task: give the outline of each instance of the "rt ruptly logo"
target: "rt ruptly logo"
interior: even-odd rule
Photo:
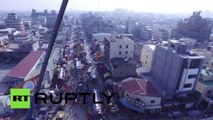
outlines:
[[[19,109],[17,108],[23,109],[30,108],[30,89],[25,89],[19,88],[21,89],[13,88],[11,89],[10,90],[10,107],[12,108],[14,108]]]

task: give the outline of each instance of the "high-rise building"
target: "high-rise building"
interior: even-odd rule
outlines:
[[[31,14],[32,22],[33,26],[35,24],[41,24],[45,25],[46,23],[46,16],[48,15],[48,11],[46,10],[43,11],[45,12],[38,12],[34,9],[33,9]]]
[[[132,34],[134,29],[135,29],[136,25],[135,26],[135,21],[132,20],[132,18],[128,18],[127,25],[127,32],[128,34]]]
[[[48,11],[46,9],[42,12],[38,12],[34,9],[33,9],[31,14],[32,22],[33,26],[35,24],[41,24],[45,26],[47,26],[48,29],[53,29],[53,27],[55,23],[57,18],[57,14],[55,10],[51,10],[51,11],[49,14]]]
[[[141,38],[146,41],[153,39],[152,38],[152,30],[150,26],[142,26],[141,31]]]
[[[7,28],[14,28],[19,31],[24,31],[24,25],[22,21],[20,20],[22,19],[18,19],[16,13],[8,13],[8,15],[6,19],[5,18],[5,23]]]
[[[153,30],[152,33],[153,31],[152,35],[154,40],[167,40],[171,37],[172,27],[168,25],[156,24],[155,23],[152,27]]]
[[[156,47],[153,60],[151,73],[154,78],[155,81],[162,90],[165,95],[172,96],[176,95],[179,93],[194,91],[195,88],[201,71],[204,59],[204,57],[187,51],[187,45],[181,42],[177,42],[169,41],[168,46],[158,45]]]
[[[57,18],[57,14],[56,13],[52,11],[52,14],[49,14],[47,17],[47,28],[49,29],[53,29],[54,26]]]

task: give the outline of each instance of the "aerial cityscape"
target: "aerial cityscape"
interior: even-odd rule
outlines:
[[[157,2],[153,7],[145,5],[153,4],[148,2],[143,4],[140,11],[140,5],[135,5],[145,3],[133,0],[133,4],[126,0],[120,6],[118,1],[113,4],[112,0],[106,1],[102,0],[94,2],[90,2],[83,0],[81,4],[75,0],[61,0],[48,3],[47,0],[42,5],[42,0],[34,1],[19,0],[15,1],[10,0],[2,3],[0,10],[0,120],[213,120],[213,11],[207,2],[202,3],[190,1],[183,3],[174,2],[177,7],[167,0],[162,0],[169,3],[159,7],[154,7],[162,4]],[[190,6],[189,3],[194,7],[188,7],[184,13],[184,6]],[[167,12],[166,6],[171,5]],[[206,6],[199,7],[201,4]]]

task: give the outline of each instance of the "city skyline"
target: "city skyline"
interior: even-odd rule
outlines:
[[[67,8],[68,11],[71,10],[94,11],[112,11],[116,9],[126,9],[132,11],[141,12],[145,12],[166,13],[191,13],[192,11],[196,11],[200,10],[205,11],[213,11],[213,9],[211,6],[213,2],[213,1],[207,1],[197,0],[196,2],[192,0],[163,0],[159,1],[153,0],[146,1],[148,0],[130,0],[132,1],[126,0],[115,0],[117,1],[109,0],[89,0],[91,1],[85,0],[70,0]],[[29,11],[33,9],[40,11],[44,9],[52,10],[53,9],[58,10],[61,3],[61,0],[51,0],[51,5],[48,0],[38,0],[34,1],[24,0],[15,0],[17,1],[12,0],[8,0],[6,1],[0,1],[1,6],[0,11]],[[22,4],[19,7],[18,4]],[[7,6],[10,5],[10,7]]]
[[[8,0],[5,2],[0,2],[0,104],[0,120],[12,119],[21,120],[54,120],[58,119],[62,120],[129,120],[154,119],[158,120],[163,119],[213,119],[213,10],[211,2],[198,0],[195,2],[191,0],[130,0],[68,0],[64,0],[61,7],[62,0]]]

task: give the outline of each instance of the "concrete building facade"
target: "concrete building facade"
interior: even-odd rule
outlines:
[[[181,38],[180,41],[185,43],[187,45],[187,49],[190,50],[196,47],[196,42],[198,41],[192,38]]]
[[[204,61],[203,66],[207,66],[211,68],[212,68],[211,65],[212,67],[211,61],[213,60],[213,56],[212,52],[209,51],[205,49],[196,48],[198,49],[192,49],[193,52],[197,54],[205,57]]]
[[[153,39],[152,38],[152,30],[150,26],[142,26],[141,31],[141,38],[146,41]]]
[[[43,61],[45,54],[45,52],[43,51],[33,51],[31,52],[15,66],[7,75],[3,81],[2,79],[2,83],[6,83],[9,84],[14,87],[18,85],[23,83],[24,81],[28,80],[30,75],[37,70],[40,70],[42,61]]]
[[[153,39],[158,40],[168,40],[171,36],[172,28],[169,26],[168,25],[154,24],[152,28],[153,29],[152,33],[153,32],[152,36],[153,34]]]
[[[53,13],[51,15],[50,13],[47,17],[47,28],[49,29],[53,29],[54,26],[57,18],[57,14]]]
[[[202,69],[200,77],[200,80],[197,85],[196,89],[204,95],[209,96],[213,96],[213,72],[210,71],[210,69],[205,68],[207,69]]]
[[[122,35],[123,34],[115,35],[114,33],[109,37],[105,37],[105,44],[104,49],[105,49],[104,53],[106,61],[109,63],[112,58],[124,58],[128,59],[133,58],[134,45],[134,41],[129,38]]]
[[[19,34],[15,35],[15,40],[14,38],[15,42],[20,43],[27,42],[25,41],[30,41],[31,39],[30,34],[25,32],[20,32],[22,33],[17,33]]]
[[[131,109],[135,110],[139,112],[144,112],[144,110],[157,110],[161,109],[161,96],[160,94],[152,84],[150,81],[142,79],[134,78],[129,77],[129,78],[124,79],[119,85],[121,86],[121,90],[123,93],[123,97],[121,94],[121,97],[120,102]],[[133,107],[134,106],[136,107]]]
[[[108,37],[112,34],[108,33],[94,33],[96,34],[92,34],[92,41],[100,42],[103,43],[104,41],[104,37]]]
[[[162,29],[156,29],[158,30],[153,30],[153,34],[151,35],[153,35],[153,39],[156,40],[168,40],[169,38],[169,34],[166,30]]]
[[[5,23],[7,28],[14,28],[19,31],[24,31],[24,27],[23,20],[22,22],[19,18],[18,20],[16,13],[8,13],[8,15],[6,19],[5,18]]]
[[[143,45],[142,52],[141,51],[141,56],[140,60],[142,64],[142,67],[145,67],[149,73],[151,71],[153,58],[154,53],[156,45],[146,44],[148,45]]]
[[[151,73],[155,80],[161,88],[162,89],[164,94],[167,95],[172,96],[179,93],[183,93],[185,92],[192,91],[195,89],[202,67],[204,59],[204,57],[196,54],[187,53],[186,50],[187,46],[185,44],[177,42],[170,42],[167,46],[163,46],[157,45],[155,55],[154,53],[153,66],[151,72]]]
[[[38,12],[34,9],[33,9],[31,14],[32,22],[33,25],[38,24],[46,25],[46,16],[48,15],[48,11],[46,10],[43,11],[45,12]]]
[[[143,46],[143,43],[141,42],[135,42],[134,53],[134,59],[138,61],[140,61],[141,57],[142,50]]]
[[[28,51],[28,52],[32,51],[36,51],[40,48],[38,40],[37,42],[24,42],[21,44],[19,44],[19,48],[21,48],[18,50],[23,51]]]
[[[199,82],[198,83],[196,87],[196,90],[200,92],[201,94],[200,100],[199,101],[199,105],[204,105],[207,111],[211,111],[213,108],[213,71],[212,73],[211,69],[207,68],[203,68],[205,69],[202,69]]]

